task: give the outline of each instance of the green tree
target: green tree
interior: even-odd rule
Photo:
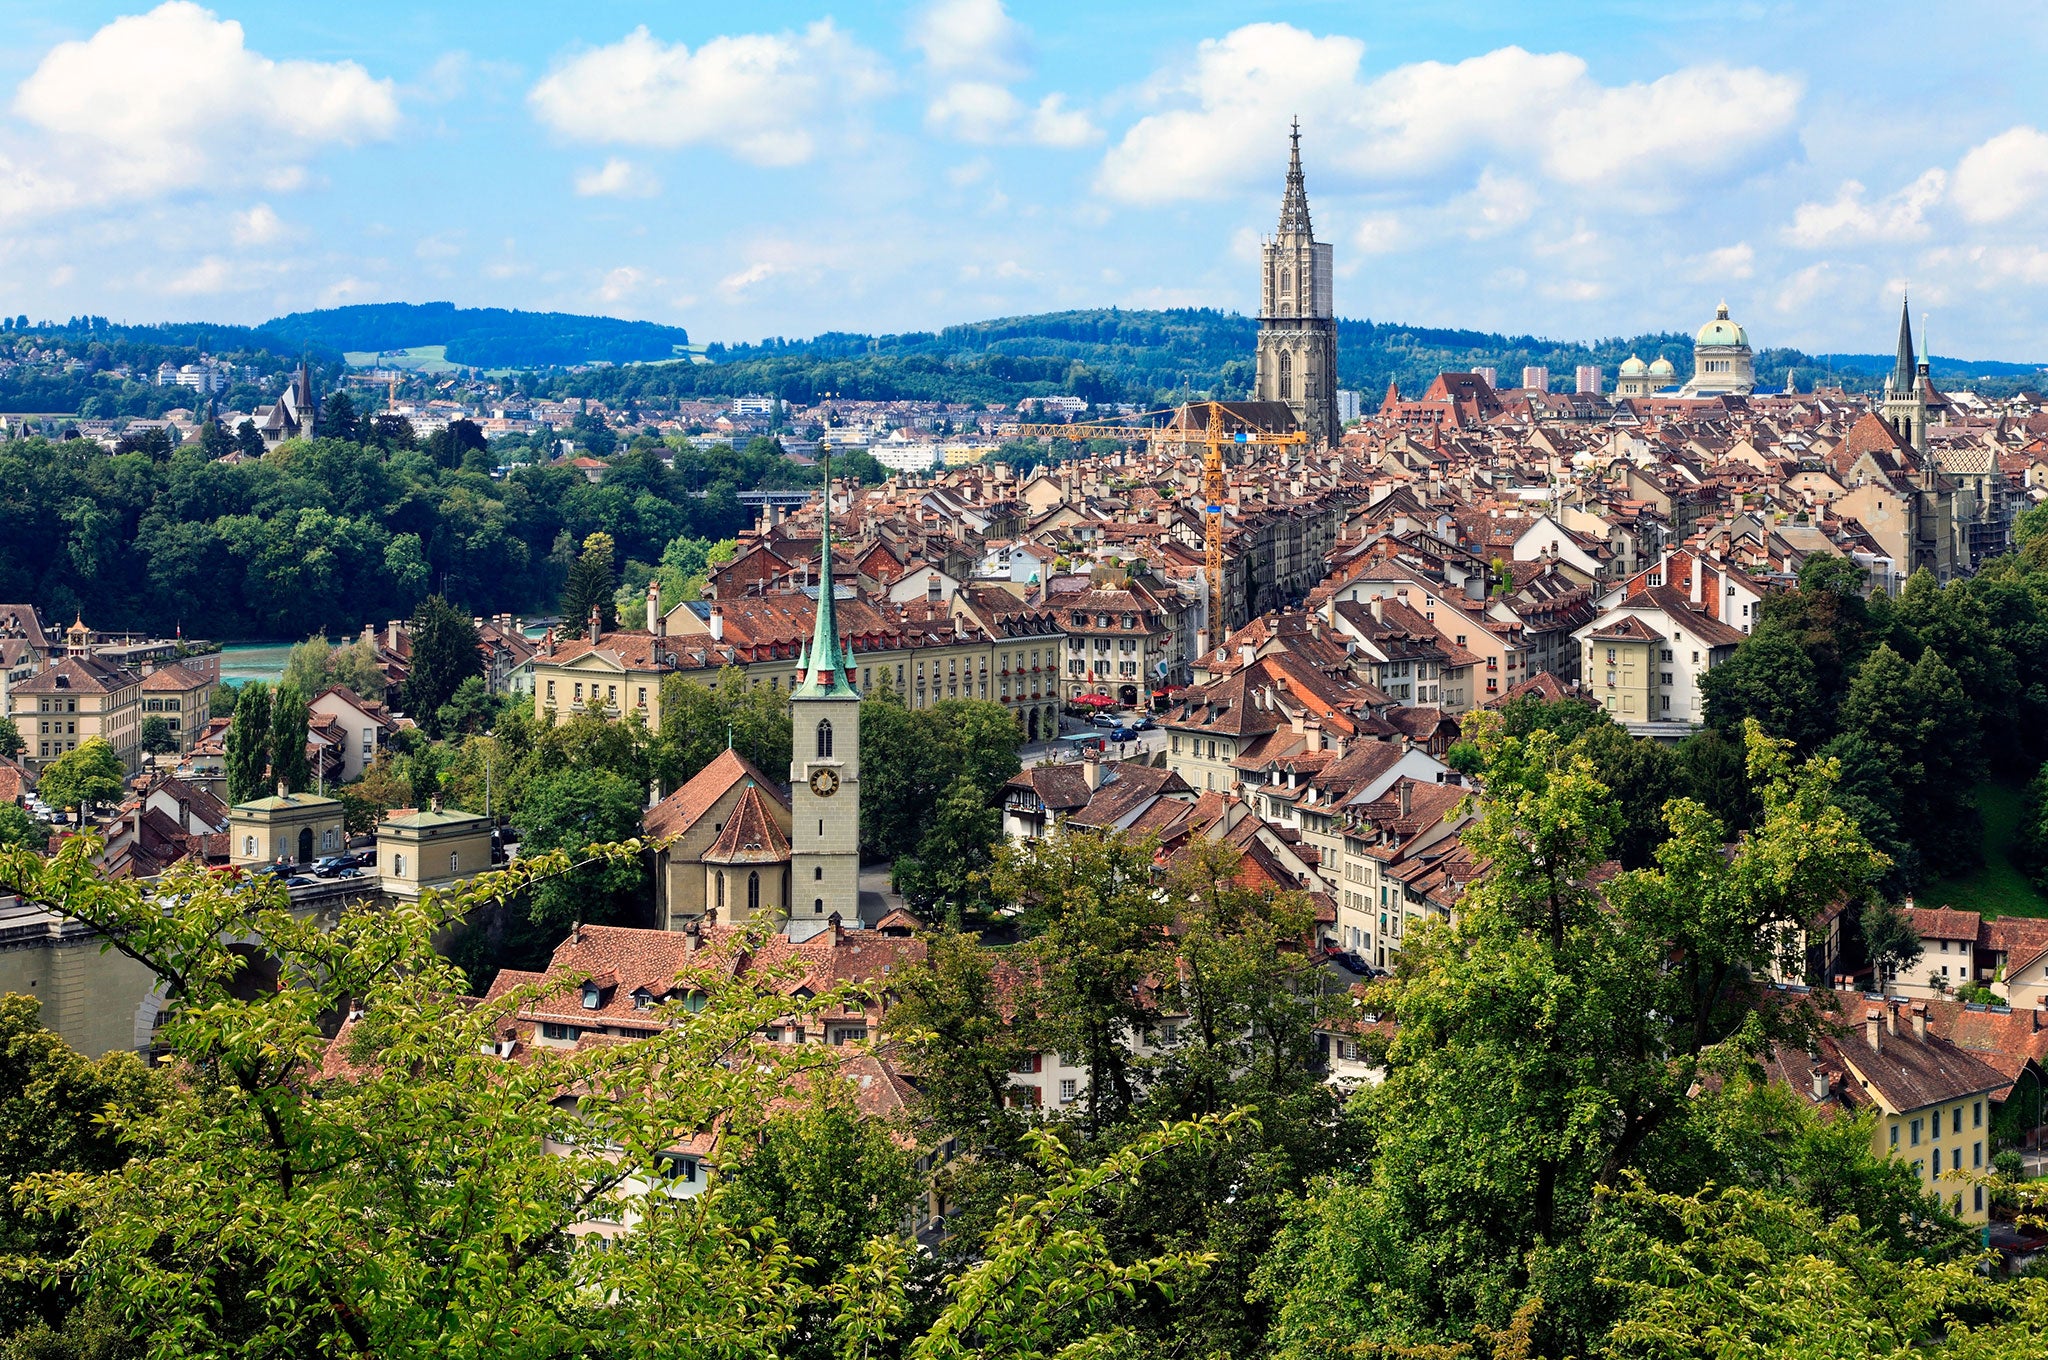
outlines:
[[[1801,751],[1812,752],[1833,733],[1833,696],[1822,695],[1808,650],[1785,624],[1767,619],[1739,646],[1728,661],[1708,672],[1701,681],[1707,723],[1729,737],[1739,737],[1744,721],[1755,717],[1770,734],[1792,740]]]
[[[290,649],[280,683],[295,688],[302,696],[315,696],[327,687],[331,657],[334,649],[325,634],[317,634]]]
[[[1842,704],[1842,729],[1861,738],[1891,775],[1899,791],[1899,825],[1918,846],[1928,873],[1939,875],[1969,866],[1979,856],[1981,829],[1973,787],[1982,774],[1976,728],[1956,674],[1932,648],[1910,666],[1888,645],[1880,645],[1859,669]]]
[[[1655,849],[1665,839],[1664,804],[1682,791],[1684,781],[1677,757],[1668,746],[1650,739],[1634,737],[1617,723],[1605,722],[1587,727],[1572,745],[1592,762],[1594,776],[1611,791],[1619,816],[1613,847],[1616,857],[1628,868],[1643,868],[1652,863]]]
[[[1019,904],[1030,936],[1025,952],[1037,981],[1039,1022],[1046,1047],[1079,1057],[1088,1075],[1084,1126],[1093,1134],[1121,1121],[1139,1094],[1141,1074],[1129,1046],[1132,1035],[1151,1031],[1157,1016],[1157,999],[1145,985],[1160,965],[1159,949],[1173,909],[1151,880],[1155,841],[1141,838],[1063,832],[1022,845],[1005,845],[998,853],[991,884],[998,899]]]
[[[792,722],[786,698],[769,688],[749,685],[741,669],[727,666],[709,686],[681,673],[664,678],[661,688],[661,717],[655,761],[664,785],[671,790],[691,778],[728,746],[771,776],[788,770],[791,758]]]
[[[321,404],[319,423],[322,434],[327,437],[352,441],[358,437],[357,418],[353,402],[346,392],[337,391],[328,395]]]
[[[500,699],[491,693],[481,675],[472,675],[464,679],[436,715],[436,728],[447,738],[480,733],[489,729],[496,720],[501,707]]]
[[[233,714],[224,741],[226,779],[230,804],[241,804],[265,796],[270,760],[271,695],[268,686],[258,682],[244,684],[237,692]]]
[[[1034,990],[1023,977],[998,978],[996,956],[974,936],[942,926],[926,938],[925,956],[896,979],[897,1001],[884,1015],[884,1033],[916,1076],[934,1125],[962,1139],[969,1153],[993,1146],[1014,1154],[1023,1130],[1022,1116],[1007,1100],[1013,1070],[1037,1048]]]
[[[603,532],[593,532],[585,537],[580,554],[570,566],[559,604],[562,629],[573,635],[584,630],[593,608],[599,612],[601,628],[609,630],[617,627],[614,568],[615,545],[612,536]]]
[[[896,859],[916,855],[933,809],[957,776],[969,778],[990,808],[999,805],[1004,784],[1021,769],[1018,753],[1022,738],[1014,717],[1001,703],[977,700],[944,700],[922,709],[910,709],[885,680],[863,700],[861,716],[862,776],[861,837],[863,855],[871,859]]]
[[[521,849],[543,852],[561,850],[582,855],[589,846],[633,840],[639,833],[644,799],[641,786],[604,770],[564,769],[535,778],[520,807]],[[643,872],[636,860],[600,859],[538,885],[530,898],[529,916],[557,941],[575,921],[601,922],[615,919],[642,882]]]
[[[1373,1002],[1399,1024],[1385,1050],[1386,1080],[1359,1099],[1375,1141],[1369,1169],[1314,1196],[1268,1260],[1264,1287],[1279,1301],[1274,1342],[1281,1356],[1323,1355],[1318,1339],[1340,1334],[1387,1344],[1464,1342],[1475,1326],[1504,1327],[1524,1305],[1543,1300],[1536,1336],[1544,1354],[1590,1352],[1610,1310],[1589,1243],[1604,1199],[1632,1175],[1665,1171],[1671,1157],[1711,1137],[1720,1111],[1697,1100],[1702,1075],[1743,1063],[1790,1015],[1759,1007],[1750,980],[1787,955],[1802,929],[1838,896],[1858,891],[1882,866],[1832,801],[1833,766],[1822,761],[1794,770],[1785,746],[1748,727],[1749,777],[1764,807],[1756,829],[1729,847],[1725,827],[1696,801],[1673,799],[1654,867],[1598,880],[1618,825],[1611,798],[1584,755],[1564,750],[1548,732],[1507,738],[1496,719],[1478,715],[1472,730],[1488,761],[1467,848],[1491,870],[1466,891],[1456,924],[1414,927],[1403,944],[1400,971]],[[1700,1176],[1687,1151],[1672,1175]]]
[[[38,795],[52,807],[67,811],[120,798],[125,787],[126,771],[120,758],[103,738],[90,737],[54,760],[44,769],[37,786]]]
[[[964,774],[954,780],[931,813],[928,828],[919,840],[917,856],[897,861],[895,872],[899,889],[914,912],[925,913],[937,907],[953,920],[982,918],[988,907],[988,873],[993,863],[994,847],[1002,840],[1001,811],[989,804],[971,776]]]
[[[410,669],[403,688],[402,701],[407,711],[432,735],[440,735],[439,716],[465,679],[481,675],[482,665],[478,636],[473,620],[439,596],[430,596],[419,604],[409,623],[411,642]]]
[[[25,749],[27,744],[21,735],[18,726],[12,718],[0,714],[0,758],[14,758],[20,756]]]
[[[1883,897],[1874,897],[1865,902],[1856,920],[1864,956],[1873,970],[1873,984],[1882,989],[1902,971],[1910,967],[1921,956],[1923,945],[1908,916],[1897,904]]]
[[[0,803],[0,851],[20,849],[40,850],[47,842],[48,834],[42,825],[21,806],[13,803]]]
[[[176,752],[179,747],[178,739],[168,720],[160,716],[152,715],[144,719],[140,729],[140,747],[147,754],[158,757]]]
[[[273,784],[282,784],[291,792],[304,792],[312,787],[313,779],[308,752],[310,714],[307,703],[300,691],[288,684],[282,684],[276,691],[270,707],[270,719],[267,743],[270,753],[270,777]]]
[[[0,994],[0,1108],[7,1115],[0,1127],[0,1182],[15,1188],[33,1177],[107,1173],[116,1169],[131,1155],[123,1146],[123,1131],[129,1121],[149,1114],[163,1096],[160,1084],[131,1053],[115,1052],[95,1060],[84,1057],[40,1024],[40,1002],[32,996]],[[48,1218],[30,1212],[30,1204],[11,1196],[0,1204],[0,1250],[12,1261],[60,1260],[76,1248],[81,1226],[74,1214]],[[50,1289],[38,1289],[35,1277],[11,1273],[0,1287],[0,1335],[11,1335],[38,1321],[55,1326],[80,1302],[72,1281],[57,1278]],[[11,848],[0,832],[0,848]]]

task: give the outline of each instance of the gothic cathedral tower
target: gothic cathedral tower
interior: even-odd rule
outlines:
[[[1882,416],[1915,451],[1922,454],[1926,453],[1928,410],[1923,382],[1928,374],[1931,355],[1916,361],[1910,329],[1910,318],[1907,300],[1903,296],[1895,369],[1886,379],[1882,409]]]
[[[791,690],[792,736],[792,857],[791,922],[821,922],[835,914],[851,926],[859,923],[859,720],[861,696],[853,682],[856,673],[850,648],[842,647],[836,623],[830,529],[831,478],[828,454],[824,467],[824,505],[820,581],[813,636],[798,666],[798,681]]]
[[[1332,288],[1332,246],[1314,240],[1299,152],[1299,120],[1292,127],[1290,160],[1277,234],[1263,242],[1261,291],[1254,399],[1288,403],[1299,424],[1315,442],[1335,444],[1342,434],[1337,401],[1337,337]]]

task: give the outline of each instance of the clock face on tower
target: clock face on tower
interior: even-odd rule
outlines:
[[[829,797],[834,795],[840,787],[840,778],[836,770],[829,768],[820,768],[813,771],[809,778],[809,785],[812,792],[819,797]]]

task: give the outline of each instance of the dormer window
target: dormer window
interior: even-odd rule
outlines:
[[[587,1010],[597,1010],[601,1004],[602,993],[600,988],[594,983],[585,983],[581,992],[581,1006]]]
[[[636,1010],[646,1010],[652,1008],[655,1001],[654,995],[647,989],[643,987],[635,990],[632,994],[632,1000]]]

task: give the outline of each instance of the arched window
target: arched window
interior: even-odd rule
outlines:
[[[823,915],[823,903],[822,898],[814,899],[814,912],[819,915]]]
[[[814,865],[814,880],[821,881],[823,876],[822,869],[822,865]]]
[[[724,870],[719,870],[716,875],[715,898],[717,907],[723,909],[726,903],[726,880]]]
[[[256,847],[256,839],[252,835],[245,838],[245,856],[249,858],[253,858],[257,852]]]
[[[403,877],[406,871],[405,858],[401,853],[393,856],[393,871],[396,876]]]
[[[451,875],[455,875],[459,874],[459,852],[451,851],[449,859],[449,871]]]
[[[1291,288],[1291,276],[1289,271],[1283,268],[1280,275],[1280,282],[1279,286],[1282,294],[1287,294]]]
[[[1278,396],[1284,400],[1293,398],[1292,356],[1290,352],[1282,351],[1279,358]]]
[[[750,871],[748,883],[748,909],[750,914],[758,912],[760,904],[760,884],[758,871]]]
[[[833,739],[832,728],[829,720],[821,720],[816,727],[816,756],[821,759],[833,757]]]

